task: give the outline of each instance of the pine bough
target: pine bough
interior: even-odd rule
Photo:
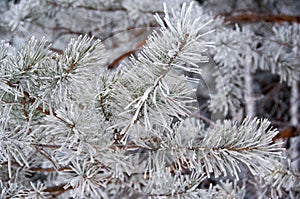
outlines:
[[[229,121],[211,123],[209,127],[202,121],[191,117],[195,101],[189,83],[200,80],[185,76],[186,72],[202,75],[198,63],[209,61],[205,54],[209,48],[213,48],[211,21],[193,14],[193,4],[183,4],[182,10],[169,13],[165,6],[165,17],[154,16],[162,28],[148,37],[148,42],[136,58],[132,56],[128,62],[120,66],[115,73],[103,68],[106,56],[104,47],[101,43],[85,36],[72,40],[62,56],[49,50],[49,46],[45,40],[38,42],[33,38],[17,52],[5,42],[0,42],[0,97],[1,101],[0,112],[0,182],[1,198],[51,198],[55,197],[96,198],[243,198],[246,190],[240,172],[245,169],[265,183],[266,190],[272,190],[280,196],[281,190],[291,191],[299,187],[299,176],[288,170],[283,171],[281,160],[283,153],[279,143],[273,142],[273,138],[277,133],[266,119],[247,118],[240,124]],[[216,58],[224,67],[228,58],[219,57],[216,52]],[[211,179],[225,179],[216,184],[204,185]]]

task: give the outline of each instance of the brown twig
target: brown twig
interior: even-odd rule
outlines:
[[[104,105],[104,100],[103,95],[104,94],[100,93],[99,98],[99,102],[101,109],[102,112],[105,120],[108,121],[109,121],[109,113],[106,112]]]
[[[67,191],[74,189],[71,186],[67,188],[64,188],[66,184],[62,184],[62,185],[50,187],[48,187],[44,190],[43,191],[48,193],[48,195],[50,195],[54,198],[55,198],[60,195]]]
[[[128,10],[123,7],[115,7],[99,8],[90,6],[78,5],[74,8],[80,8],[93,11],[104,11],[109,12],[122,11],[126,11]],[[60,4],[53,1],[47,1],[45,2],[52,6],[57,7],[63,8],[66,6],[63,6]]]
[[[44,144],[32,144],[34,143],[30,144],[35,147],[48,148],[54,148],[57,149],[62,147],[60,145],[56,145]]]
[[[300,136],[300,127],[292,126],[287,125],[286,127],[279,131],[279,133],[273,138],[273,142],[274,141],[281,139],[286,139],[294,137]]]
[[[227,13],[222,13],[217,16],[223,16],[225,21],[231,23],[229,24],[240,23],[252,23],[264,21],[266,22],[279,23],[287,22],[291,23],[296,22],[296,23],[300,23],[300,16],[296,16],[281,14],[276,15],[271,13],[258,13],[243,11],[239,11],[235,12]]]
[[[121,55],[108,65],[108,69],[112,69],[116,67],[118,63],[119,63],[126,58],[137,51],[138,50],[144,45],[146,44],[146,39],[143,40],[139,43],[138,44],[135,49],[128,51]]]
[[[74,71],[75,66],[76,68],[77,63],[72,63],[69,67],[65,72],[67,75],[71,73],[72,71],[73,69]],[[65,78],[66,78],[66,77],[65,76]]]
[[[61,55],[65,54],[64,53],[64,51],[63,50],[52,47],[51,47],[48,49]]]
[[[26,105],[27,104],[26,101],[26,97],[23,97],[24,102],[20,103],[22,104],[22,108],[24,116],[27,122],[29,122],[29,117]]]
[[[136,49],[132,50],[131,50],[124,53],[118,57],[111,63],[109,64],[107,68],[110,69],[114,69],[117,65],[119,63],[126,58],[138,50]]]
[[[53,161],[51,157],[43,148],[35,147],[38,152],[48,160],[50,161],[57,171],[60,167],[59,168],[59,164],[58,166],[57,164],[54,160]]]
[[[29,170],[35,172],[43,172],[48,173],[60,171],[71,171],[73,170],[69,167],[62,167],[57,169],[53,168],[42,168],[36,167],[32,167],[27,170]]]

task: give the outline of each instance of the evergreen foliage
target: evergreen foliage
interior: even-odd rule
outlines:
[[[88,9],[90,18],[85,25],[96,34],[106,38],[113,31],[101,21],[99,27],[110,29],[98,34],[93,20],[99,13],[104,13],[102,20],[120,19],[128,12],[131,20],[126,24],[114,24],[118,28],[126,28],[141,24],[152,25],[155,19],[160,28],[153,31],[148,37],[145,45],[112,70],[107,67],[112,61],[112,50],[106,50],[103,42],[89,34],[71,39],[66,49],[62,51],[45,39],[32,38],[21,46],[13,42],[28,38],[24,35],[0,42],[0,198],[235,198],[286,198],[299,198],[300,176],[293,152],[284,146],[284,139],[278,139],[279,132],[268,119],[261,118],[254,99],[259,86],[255,81],[256,75],[264,71],[278,76],[278,82],[291,87],[296,98],[299,86],[299,24],[273,26],[273,36],[258,35],[248,26],[227,26],[224,17],[215,17],[206,11],[196,2],[172,1],[166,4],[156,0],[150,7],[148,0],[144,4],[139,1],[58,1],[52,0],[30,1],[22,0],[16,4],[6,1],[0,3],[10,9],[1,12],[2,38],[11,33],[25,33],[31,27],[46,29],[46,25],[68,29],[77,26],[66,21],[66,12],[75,16],[73,8],[82,14]],[[209,65],[209,98],[206,103],[208,115],[201,115],[198,105],[195,86],[200,85],[206,74]],[[299,103],[292,106],[290,117],[293,125],[298,126]],[[77,16],[73,20],[79,23],[85,21]],[[238,117],[241,109],[243,117]],[[147,18],[155,13],[154,18]],[[292,145],[297,146],[296,140]]]

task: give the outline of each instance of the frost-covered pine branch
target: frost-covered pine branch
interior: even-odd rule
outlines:
[[[174,139],[176,143],[180,147],[186,148],[191,150],[179,155],[182,162],[187,162],[192,168],[199,169],[200,174],[204,170],[208,176],[212,173],[217,177],[220,175],[228,175],[235,176],[238,180],[239,176],[238,173],[240,169],[239,167],[239,163],[245,164],[249,169],[253,175],[263,175],[264,171],[272,170],[273,165],[269,163],[281,155],[279,148],[277,148],[279,144],[272,144],[272,138],[277,134],[277,130],[268,129],[270,124],[267,120],[261,120],[246,118],[239,127],[226,120],[223,124],[216,124],[204,134],[193,135],[189,136],[189,132],[196,132],[195,130],[191,130],[191,125],[183,125],[183,127],[179,127],[179,133],[176,134]],[[185,147],[182,146],[183,143]]]
[[[255,76],[261,69],[281,76],[280,80],[289,83],[298,82],[299,75],[297,67],[299,63],[297,52],[288,47],[298,45],[294,43],[296,24],[291,28],[275,27],[273,36],[267,39],[262,36],[257,36],[250,26],[237,25],[228,27],[222,18],[214,18],[213,13],[208,13],[195,2],[187,4],[180,0],[167,2],[164,7],[161,1],[83,1],[23,0],[19,4],[7,3],[1,24],[8,31],[16,32],[8,39],[14,46],[3,40],[0,44],[0,198],[206,198],[244,198],[249,196],[248,187],[252,179],[256,184],[266,183],[256,190],[264,198],[280,196],[298,197],[299,173],[296,167],[287,167],[283,159],[285,155],[282,143],[277,140],[278,130],[274,129],[268,120],[251,117],[257,114],[255,98],[258,92]],[[153,23],[155,19],[160,28],[148,36],[145,46],[112,70],[106,68],[108,63],[112,63],[113,51],[105,51],[103,43],[113,46],[120,41],[120,37],[113,38],[110,42],[102,42],[96,38],[106,38],[122,29]],[[215,85],[209,101],[212,114],[218,112],[229,119],[222,121],[210,121],[209,116],[198,115],[195,85],[202,81],[206,65],[213,60],[216,64],[214,75],[210,74]],[[39,30],[55,29],[49,40],[32,38],[21,46],[18,41],[28,39],[28,28]],[[240,122],[229,120],[242,110],[251,115]],[[65,50],[56,49],[66,43],[68,37],[62,38],[64,34],[73,36],[82,33],[89,34],[71,39]],[[148,17],[157,12],[153,19]],[[68,21],[68,14],[73,17]],[[89,37],[93,33],[97,37]]]
[[[190,96],[192,91],[187,89],[185,80],[198,81],[200,80],[188,78],[178,76],[179,70],[189,72],[200,74],[201,73],[197,63],[207,61],[208,58],[202,54],[212,43],[203,41],[202,37],[209,33],[202,30],[210,21],[202,21],[201,17],[194,18],[191,14],[192,10],[192,4],[188,7],[184,5],[179,16],[180,22],[176,21],[176,17],[175,12],[172,20],[167,12],[163,22],[158,15],[155,16],[161,26],[160,33],[155,32],[148,38],[147,45],[139,55],[137,59],[132,57],[127,66],[122,67],[115,77],[116,79],[110,89],[108,98],[112,100],[113,105],[107,105],[115,109],[116,118],[112,118],[116,124],[116,127],[121,128],[120,137],[126,135],[129,129],[139,121],[144,127],[147,132],[157,125],[169,128],[171,116],[181,120],[190,113],[188,103],[193,101]]]
[[[287,168],[283,167],[276,167],[271,173],[264,177],[264,182],[266,187],[270,189],[273,197],[282,197],[287,194],[289,197],[294,198],[298,197],[299,193],[300,179],[299,172],[292,168],[290,161]]]

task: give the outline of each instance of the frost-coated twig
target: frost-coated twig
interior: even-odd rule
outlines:
[[[300,100],[299,85],[297,80],[293,80],[292,82],[291,89],[290,110],[291,118],[291,124],[295,126],[297,126],[299,123],[299,118]],[[300,56],[300,53],[298,52],[299,48],[297,45],[293,46],[293,53],[299,56]],[[300,30],[299,25],[294,25],[295,30],[299,33],[298,34],[300,33]],[[299,36],[297,37],[299,38],[293,38],[297,41],[293,41],[293,44],[297,44],[300,40]],[[296,32],[295,34],[297,34]]]
[[[253,94],[253,83],[254,85],[252,74],[251,75],[251,70],[252,66],[251,65],[251,61],[250,63],[246,63],[245,69],[245,73],[244,77],[245,81],[245,96],[246,114],[247,116],[254,117],[255,115],[255,102]]]
[[[299,100],[300,96],[298,83],[295,79],[292,83],[291,88],[290,109],[291,121],[291,123],[293,126],[297,126],[299,123]]]

